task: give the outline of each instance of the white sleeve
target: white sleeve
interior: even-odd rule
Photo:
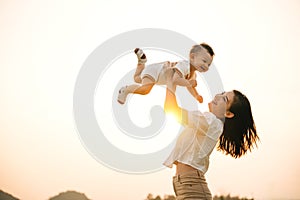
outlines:
[[[208,122],[205,115],[202,112],[198,111],[189,111],[188,113],[187,126],[191,128],[195,129],[200,133],[206,135],[209,127],[209,123]]]

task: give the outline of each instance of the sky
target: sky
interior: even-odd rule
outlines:
[[[100,45],[114,36],[132,30],[146,28],[166,29],[180,33],[193,40],[210,44],[215,52],[214,63],[221,77],[225,90],[237,89],[245,93],[250,100],[257,129],[261,140],[256,150],[239,159],[234,159],[216,151],[212,153],[210,167],[206,175],[207,181],[213,194],[226,194],[246,196],[258,199],[300,199],[300,157],[298,156],[300,135],[298,130],[299,120],[300,81],[298,77],[300,62],[298,55],[300,51],[300,2],[296,0],[281,1],[261,0],[246,1],[231,0],[223,1],[219,0],[205,1],[200,0],[176,1],[142,1],[129,0],[125,1],[76,1],[62,0],[44,1],[31,0],[27,1],[0,1],[0,89],[1,93],[0,104],[1,113],[0,118],[0,189],[24,200],[36,200],[45,199],[67,190],[74,190],[84,193],[91,199],[124,199],[137,200],[146,198],[148,192],[156,195],[173,194],[171,179],[174,174],[174,169],[164,169],[154,173],[135,175],[118,172],[101,164],[87,151],[78,135],[73,114],[73,95],[76,79],[87,57]],[[140,116],[138,123],[145,123],[142,112],[134,111],[141,109],[145,100],[148,106],[158,95],[162,102],[164,93],[157,86],[149,96],[135,97],[129,106],[130,116]],[[121,62],[134,62],[135,56],[129,53],[113,64],[122,66]],[[105,100],[111,101],[111,95],[101,94]],[[157,52],[156,56],[174,56]],[[126,70],[135,69],[127,65]]]

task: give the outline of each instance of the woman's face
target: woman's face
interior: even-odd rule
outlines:
[[[212,101],[208,104],[209,108],[209,111],[213,113],[216,117],[220,119],[224,119],[226,117],[230,118],[234,116],[234,114],[229,111],[229,109],[233,101],[234,97],[234,92],[232,91],[228,92],[224,92],[220,94],[217,94]]]

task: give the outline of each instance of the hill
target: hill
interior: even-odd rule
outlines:
[[[0,200],[18,200],[20,199],[16,198],[9,194],[1,190],[0,191]]]
[[[77,191],[69,191],[61,193],[56,196],[49,198],[49,200],[91,200],[89,199],[84,195],[86,194],[75,192]]]
[[[58,195],[55,196],[50,198],[49,200],[91,200],[89,199],[85,196],[85,194],[74,191],[66,191],[68,192],[63,192],[58,194]]]

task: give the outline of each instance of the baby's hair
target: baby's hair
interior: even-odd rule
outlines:
[[[200,52],[203,48],[207,50],[209,54],[213,57],[215,55],[213,50],[209,45],[205,43],[201,43],[200,45],[196,45],[192,46],[192,49],[191,47],[190,53],[196,53]]]

